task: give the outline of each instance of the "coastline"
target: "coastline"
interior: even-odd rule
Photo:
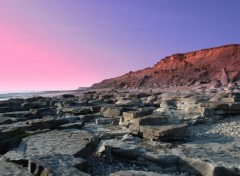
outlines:
[[[46,97],[52,97],[61,95],[66,94],[73,94],[81,92],[87,89],[85,88],[81,89],[73,90],[61,90],[41,91],[36,91],[16,92],[0,93],[0,101],[3,101],[11,99],[18,98],[24,99],[26,98],[39,96]]]

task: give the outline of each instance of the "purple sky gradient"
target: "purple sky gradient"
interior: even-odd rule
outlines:
[[[37,1],[25,0],[1,0],[0,5],[0,59],[1,63],[0,80],[0,91],[29,90],[41,90],[74,89],[80,86],[88,86],[103,79],[114,77],[132,71],[152,66],[162,58],[168,55],[233,43],[240,43],[240,0],[194,0],[183,0],[179,1],[159,0],[123,0],[119,1],[109,0],[41,0]]]

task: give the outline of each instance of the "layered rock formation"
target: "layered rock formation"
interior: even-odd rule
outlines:
[[[12,99],[5,101],[0,101],[0,175],[6,176],[11,175],[51,175],[55,176],[64,175],[68,176],[87,175],[99,176],[120,175],[181,175],[226,176],[230,175],[239,176],[240,172],[239,164],[240,160],[240,85],[236,85],[237,92],[223,90],[214,92],[206,90],[200,92],[196,91],[156,92],[125,90],[105,90],[78,92],[73,95],[64,95],[57,97],[36,97],[24,99]]]
[[[133,72],[130,72],[122,76],[110,79],[104,80],[101,82],[93,85],[92,88],[131,88],[148,87],[152,88],[157,87],[182,86],[205,83],[209,83],[218,80],[220,80],[223,85],[225,85],[230,81],[234,82],[240,80],[240,45],[229,45],[213,48],[205,49],[197,51],[181,54],[176,54],[162,59],[156,64],[153,67]]]

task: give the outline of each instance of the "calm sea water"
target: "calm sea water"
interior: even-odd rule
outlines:
[[[7,100],[13,98],[26,98],[34,96],[40,96],[49,97],[56,96],[68,93],[78,93],[83,91],[87,89],[89,87],[79,87],[78,89],[74,90],[42,90],[20,91],[14,91],[10,92],[4,91],[0,91],[0,101]]]
[[[83,91],[87,88],[85,87],[81,88],[80,88],[76,90],[57,90],[53,91],[55,90],[45,91],[32,91],[16,92],[18,91],[14,92],[6,92],[0,91],[0,101],[7,100],[13,98],[26,98],[34,96],[42,96],[49,97],[61,95],[67,93],[74,93]]]
[[[41,93],[44,91],[33,91],[17,92],[2,92],[4,91],[0,92],[0,101],[5,100],[7,100],[13,98],[23,98],[33,96]]]

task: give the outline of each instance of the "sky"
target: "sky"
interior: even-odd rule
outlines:
[[[50,90],[65,90],[89,86],[104,79],[115,77],[133,71],[152,66],[161,59],[175,53],[182,53],[200,49],[228,44],[240,44],[240,0],[172,0],[76,0],[40,0],[36,1],[28,0],[0,0],[0,91]]]

